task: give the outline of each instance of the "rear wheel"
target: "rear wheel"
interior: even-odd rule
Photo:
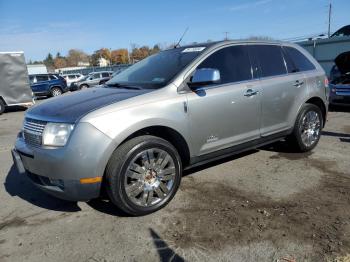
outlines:
[[[113,154],[107,166],[106,172],[107,190],[109,197],[113,203],[128,214],[137,216],[141,215],[145,215],[160,209],[166,205],[174,196],[179,186],[181,179],[182,169],[180,156],[174,147],[167,141],[157,137],[147,135],[131,139],[120,146]]]
[[[3,112],[4,114],[5,108],[5,104],[2,100],[1,98],[0,100],[0,116]]]
[[[293,132],[288,138],[291,145],[298,151],[302,152],[306,152],[312,150],[318,143],[321,135],[321,131],[323,126],[323,117],[320,108],[313,104],[305,104],[301,110],[298,116],[294,127]]]
[[[60,88],[56,87],[55,87],[51,89],[51,96],[54,97],[62,95],[62,90]]]

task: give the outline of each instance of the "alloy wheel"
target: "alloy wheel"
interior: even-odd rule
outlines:
[[[320,135],[321,127],[321,123],[320,118],[318,113],[314,111],[308,111],[304,116],[302,119],[302,123],[300,127],[300,129],[301,139],[304,145],[308,147],[312,146],[318,139]]]
[[[143,207],[150,207],[156,205],[167,197],[173,188],[176,174],[176,170],[174,160],[170,154],[163,150],[158,148],[151,148],[140,152],[131,160],[127,168],[125,181],[124,183],[126,194],[130,201],[136,205]]]

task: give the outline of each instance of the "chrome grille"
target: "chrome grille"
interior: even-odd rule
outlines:
[[[46,123],[46,122],[38,120],[26,118],[24,122],[23,133],[24,139],[27,144],[34,146],[41,146],[42,144],[42,134],[44,130]]]

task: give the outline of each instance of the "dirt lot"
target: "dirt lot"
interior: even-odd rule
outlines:
[[[252,151],[187,172],[178,193],[170,204],[164,209],[149,216],[134,218],[128,217],[118,211],[106,200],[95,200],[88,203],[71,203],[52,198],[31,185],[27,178],[17,174],[13,166],[10,154],[16,135],[22,124],[24,111],[6,113],[0,117],[0,204],[0,261],[171,261],[289,261],[350,261],[350,109],[345,112],[329,112],[329,119],[318,147],[312,153],[300,154],[289,152],[282,142],[259,150]]]

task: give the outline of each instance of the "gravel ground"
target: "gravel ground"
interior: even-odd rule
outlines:
[[[96,200],[85,203],[74,203],[55,199],[33,187],[26,177],[19,175],[13,166],[10,150],[14,143],[16,135],[22,124],[24,111],[15,111],[0,115],[0,200],[0,261],[188,261],[350,261],[350,110],[330,111],[329,119],[319,144],[311,153],[304,154],[292,153],[281,143],[226,159],[186,172],[178,193],[170,204],[162,210],[144,217],[128,217],[116,209],[106,200]]]

